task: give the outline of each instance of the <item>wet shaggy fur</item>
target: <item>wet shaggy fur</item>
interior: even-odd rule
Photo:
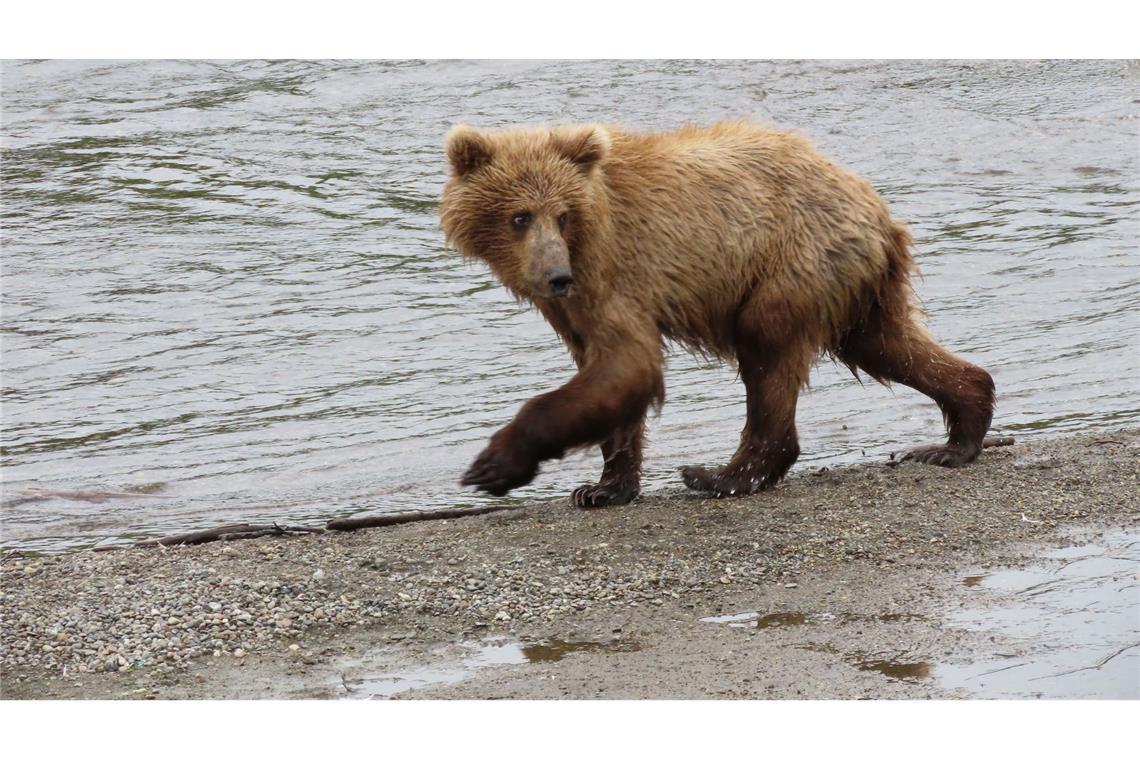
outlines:
[[[909,280],[915,271],[909,235],[868,182],[830,162],[800,136],[736,122],[659,134],[640,134],[600,125],[484,132],[457,126],[446,139],[451,175],[442,194],[441,223],[449,242],[465,255],[485,261],[510,292],[537,307],[567,345],[580,370],[565,386],[529,400],[509,424],[496,433],[461,481],[498,496],[533,479],[541,462],[581,446],[600,443],[605,461],[601,482],[576,489],[572,498],[581,507],[627,502],[638,494],[645,413],[664,401],[663,342],[670,340],[737,364],[747,395],[747,419],[738,450],[728,464],[718,469],[686,467],[681,474],[688,487],[721,496],[751,493],[778,483],[799,455],[794,408],[813,362],[824,353],[884,383],[901,382],[931,397],[943,410],[949,433],[948,443],[913,450],[907,457],[944,466],[964,465],[979,455],[995,402],[991,375],[940,347],[928,332]]]

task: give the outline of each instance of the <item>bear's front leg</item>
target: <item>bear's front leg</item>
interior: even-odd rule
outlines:
[[[512,422],[497,433],[462,478],[461,483],[498,496],[533,480],[542,461],[562,457],[568,449],[607,441],[616,431],[640,425],[650,405],[661,400],[664,394],[661,352],[657,340],[625,341],[623,352],[600,351],[592,355],[571,381],[555,391],[535,397],[526,403]],[[639,345],[649,345],[646,351],[633,350]]]

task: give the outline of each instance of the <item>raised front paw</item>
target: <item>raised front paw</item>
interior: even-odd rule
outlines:
[[[625,504],[633,500],[639,494],[639,486],[635,483],[631,484],[612,481],[608,482],[604,481],[597,484],[585,485],[576,488],[571,495],[571,503],[576,507],[586,509]]]
[[[462,477],[460,485],[471,486],[496,496],[503,496],[512,489],[526,484],[532,481],[538,472],[538,461],[493,439],[489,446],[480,454]]]

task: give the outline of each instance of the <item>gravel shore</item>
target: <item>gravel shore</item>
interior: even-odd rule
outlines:
[[[535,641],[604,636],[617,650],[597,653],[610,669],[652,647],[658,668],[705,658],[700,636],[689,633],[700,616],[785,605],[787,595],[830,597],[842,587],[846,615],[922,615],[922,583],[934,595],[934,579],[979,563],[1020,563],[1026,544],[1063,541],[1069,530],[1140,525],[1140,430],[1067,437],[987,450],[975,465],[955,471],[914,464],[868,465],[821,472],[800,471],[774,491],[740,499],[704,500],[681,493],[654,494],[619,508],[580,512],[561,502],[534,504],[516,512],[363,531],[205,545],[40,557],[8,554],[0,564],[1,684],[4,698],[329,696],[304,675],[349,652],[374,653],[408,661],[477,637]],[[448,696],[596,696],[596,683],[563,678],[557,690],[527,690],[526,679],[491,677],[473,694],[467,685],[425,694]],[[796,696],[780,689],[688,690],[662,676],[644,689],[610,690],[609,696]],[[880,695],[858,674],[808,690],[811,696],[915,696],[935,693],[903,682]],[[884,599],[894,582],[898,598]]]

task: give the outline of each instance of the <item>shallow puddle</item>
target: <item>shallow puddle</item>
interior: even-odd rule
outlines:
[[[355,699],[388,698],[407,691],[433,686],[455,684],[467,679],[477,671],[496,666],[556,662],[575,652],[629,652],[640,651],[641,647],[638,643],[624,640],[604,641],[583,640],[571,641],[556,638],[525,642],[504,638],[495,637],[476,642],[466,642],[461,646],[471,654],[457,657],[443,649],[436,651],[439,661],[436,665],[371,673],[363,662],[357,661],[349,667],[355,672],[352,678],[343,672],[339,677],[339,693],[342,698]]]
[[[1095,544],[1070,547],[1045,554],[1041,563],[1027,568],[999,570],[966,576],[963,581],[979,604],[952,614],[950,624],[1010,641],[1011,652],[969,664],[939,664],[934,672],[941,686],[963,688],[980,697],[1007,698],[1014,697],[1140,699],[1140,533],[1116,531]]]
[[[893,680],[916,681],[931,678],[934,666],[929,662],[908,660],[904,654],[895,659],[881,657],[881,653],[874,654],[856,651],[852,652],[844,652],[832,645],[824,643],[806,644],[798,647],[809,651],[821,652],[840,657],[852,666],[865,671],[876,671]]]
[[[763,629],[775,627],[793,626],[806,624],[812,616],[797,612],[783,612],[781,613],[773,613],[758,617],[755,624],[756,629]]]
[[[888,677],[899,680],[918,680],[930,678],[933,667],[930,662],[906,662],[883,659],[860,659],[857,657],[848,659],[861,670],[879,672]]]
[[[635,642],[625,641],[613,641],[609,642],[593,641],[566,641],[559,639],[550,639],[542,642],[525,645],[518,645],[523,656],[530,662],[554,662],[562,659],[567,655],[575,652],[588,651],[632,652],[641,650],[641,646]]]
[[[763,629],[796,626],[814,623],[827,622],[833,621],[837,617],[830,613],[806,613],[795,611],[762,614],[758,612],[749,612],[712,616],[701,618],[701,622],[718,623],[725,624],[730,627]]]
[[[844,614],[837,614],[829,612],[814,612],[808,613],[797,611],[778,612],[762,614],[756,611],[711,616],[700,618],[701,622],[724,624],[736,628],[755,628],[760,630],[837,622],[842,623],[875,621],[889,623],[922,618],[923,616],[906,613],[886,613],[878,615]]]
[[[736,613],[704,617],[700,619],[701,622],[712,623],[725,624],[731,627],[752,627],[760,616],[759,612],[744,612],[740,613]]]

